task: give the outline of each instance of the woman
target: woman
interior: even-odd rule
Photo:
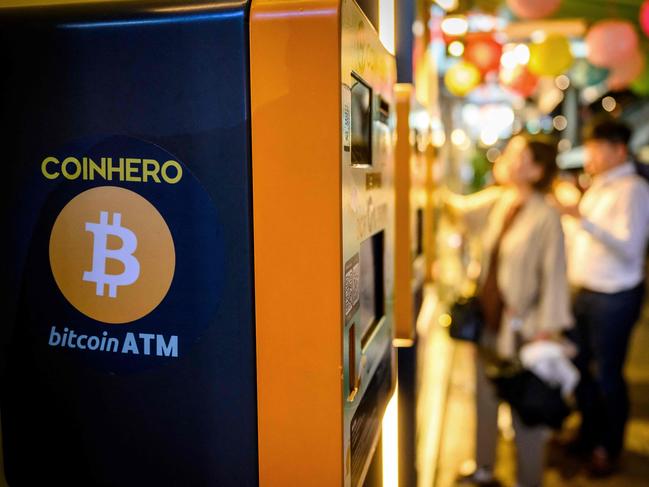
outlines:
[[[453,195],[448,200],[451,211],[460,216],[470,232],[481,233],[484,252],[479,294],[485,320],[485,326],[481,346],[505,359],[515,357],[523,344],[537,340],[553,338],[572,325],[566,271],[564,242],[559,214],[545,198],[556,174],[556,150],[553,146],[518,135],[510,141],[502,155],[495,163],[494,174],[500,184],[468,197]],[[485,360],[479,355],[476,360],[476,400],[477,410],[476,471],[459,479],[478,485],[496,485],[493,475],[498,430],[497,423],[498,400],[494,388],[485,375]],[[517,451],[517,478],[519,487],[539,487],[542,481],[543,459],[547,430],[543,427],[529,427],[513,412]]]

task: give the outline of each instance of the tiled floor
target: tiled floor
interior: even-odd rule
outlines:
[[[627,368],[632,404],[632,417],[629,424],[621,472],[607,479],[595,480],[588,477],[582,464],[564,453],[563,449],[552,442],[548,448],[547,465],[544,478],[544,487],[649,487],[649,306],[647,306],[642,320],[635,330]],[[475,419],[474,404],[473,351],[469,345],[454,344],[453,362],[445,413],[435,487],[453,487],[455,476],[473,455]],[[497,452],[498,458],[496,474],[506,487],[515,484],[514,448],[506,422],[506,414],[502,414],[505,424]],[[566,429],[574,428],[578,418],[573,416],[567,420]]]

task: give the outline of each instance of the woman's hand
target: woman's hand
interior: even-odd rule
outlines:
[[[523,320],[515,309],[508,307],[506,307],[504,311],[504,316],[506,320],[510,325],[513,330],[520,330],[523,324]]]
[[[443,215],[451,224],[458,225],[461,221],[461,210],[463,202],[463,196],[455,194],[446,188],[440,188],[434,195],[434,202],[435,206],[441,209]]]
[[[507,307],[504,311],[504,317],[514,330],[520,330],[523,324],[523,320],[519,314],[513,308]],[[559,336],[556,332],[542,330],[538,332],[528,342],[545,341],[551,341],[558,340]]]

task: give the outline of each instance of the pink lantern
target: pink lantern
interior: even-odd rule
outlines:
[[[637,34],[632,24],[628,21],[616,20],[606,20],[595,23],[586,36],[587,54],[587,58],[593,65],[597,66],[610,68],[625,63],[637,52],[639,43]]]
[[[642,5],[640,11],[640,15],[639,19],[641,27],[646,35],[649,36],[649,0],[645,0]]]
[[[549,16],[555,12],[559,7],[561,3],[561,0],[507,0],[507,4],[510,10],[518,17],[522,19],[537,19]]]
[[[613,91],[619,91],[626,88],[637,78],[642,74],[646,63],[645,57],[642,52],[638,50],[633,55],[633,57],[624,63],[614,67],[611,72],[607,81],[608,88]]]

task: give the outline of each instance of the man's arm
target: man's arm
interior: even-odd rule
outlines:
[[[634,185],[630,190],[619,195],[615,210],[616,217],[614,221],[606,222],[606,224],[596,223],[584,216],[580,216],[581,225],[583,229],[621,258],[628,260],[632,259],[641,252],[646,244],[647,225],[649,225],[649,189],[643,184]]]

